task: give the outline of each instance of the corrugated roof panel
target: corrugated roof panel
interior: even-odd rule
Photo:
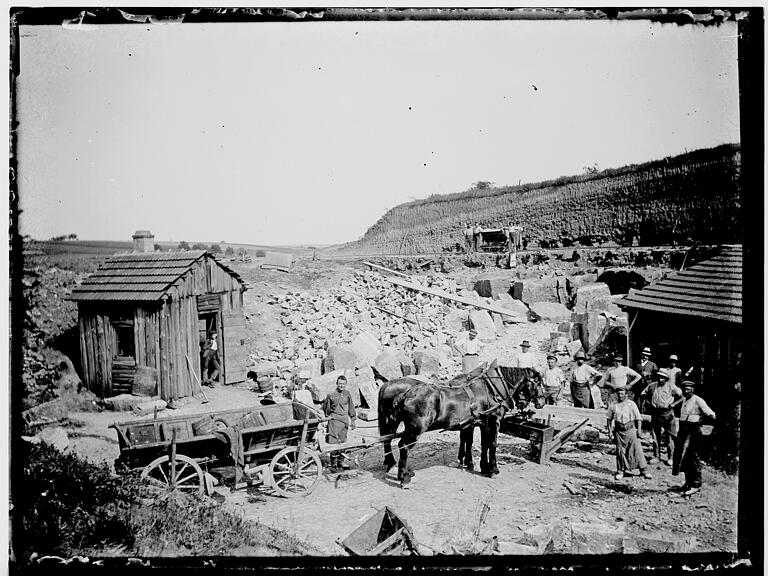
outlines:
[[[631,290],[628,296],[616,303],[623,308],[646,310],[689,316],[705,317],[737,323],[742,323],[742,246],[732,245],[721,246],[713,257],[692,266],[684,271],[673,273],[667,277],[640,290]]]

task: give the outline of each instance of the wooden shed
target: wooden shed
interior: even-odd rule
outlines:
[[[202,344],[208,332],[215,331],[219,334],[219,350],[224,384],[244,381],[246,362],[243,292],[248,288],[238,275],[204,250],[169,252],[136,252],[110,257],[69,296],[78,306],[82,380],[93,392],[104,397],[132,391],[137,370],[152,376],[156,382],[156,394],[166,400],[190,396],[197,388],[196,378],[201,381],[201,358]]]
[[[708,399],[722,398],[727,389],[740,380],[740,359],[743,348],[742,313],[742,245],[723,245],[714,249],[710,257],[686,269],[671,273],[667,277],[640,290],[631,290],[627,297],[616,303],[627,311],[629,323],[628,341],[629,365],[634,366],[642,347],[651,346],[654,358],[659,367],[666,366],[670,353],[679,356],[679,365],[685,372],[690,365],[696,367],[693,378],[700,384],[696,393]]]

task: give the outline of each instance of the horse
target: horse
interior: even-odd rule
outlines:
[[[412,377],[406,377],[387,381],[380,385],[378,392],[378,429],[381,436],[395,434],[399,423],[396,419],[396,413],[393,406],[395,399],[410,388],[417,384],[423,384],[425,381]],[[384,463],[387,470],[395,466],[396,462],[392,453],[391,440],[383,441],[385,458]]]
[[[512,389],[495,361],[489,366],[480,366],[467,375],[460,375],[451,381],[452,386],[441,386],[420,382],[409,387],[391,402],[396,414],[394,419],[390,419],[396,429],[400,422],[404,423],[405,429],[400,441],[400,458],[398,468],[398,478],[403,486],[408,484],[413,473],[408,463],[408,451],[422,433],[429,430],[460,429],[477,424],[481,427],[482,448],[481,471],[491,477],[498,472],[495,451],[500,421],[514,402],[513,395],[517,393],[517,389]],[[526,377],[517,382],[518,387],[530,378]]]
[[[545,403],[545,394],[540,374],[532,368],[524,368],[497,366],[498,375],[491,374],[487,377],[492,380],[501,376],[512,390],[507,400],[509,410],[515,409],[519,412],[523,412],[532,401],[537,409],[542,408]],[[459,465],[465,466],[467,470],[474,470],[472,451],[474,432],[474,426],[467,426],[460,431],[460,442],[458,456]],[[489,468],[491,477],[499,472],[494,458],[494,464]],[[495,450],[495,440],[493,444]]]

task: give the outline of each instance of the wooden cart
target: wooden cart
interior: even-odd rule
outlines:
[[[318,425],[325,420],[317,410],[297,401],[290,403],[281,403],[201,414],[115,423],[111,427],[117,431],[121,455],[116,462],[132,469],[142,468],[142,475],[155,483],[184,491],[203,493],[207,491],[206,472],[209,467],[234,466],[236,487],[245,476],[249,484],[256,482],[269,486],[283,497],[303,496],[312,492],[321,479],[322,465],[318,452],[313,448]]]

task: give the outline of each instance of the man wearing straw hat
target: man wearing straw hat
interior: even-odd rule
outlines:
[[[517,355],[516,361],[515,365],[519,368],[534,368],[534,363],[535,359],[533,354],[530,350],[530,344],[528,340],[523,340],[520,345],[522,352]]]
[[[627,398],[627,386],[620,386],[615,388],[618,402],[608,407],[607,416],[607,427],[609,435],[613,437],[616,448],[617,471],[614,477],[617,481],[626,476],[629,471],[639,468],[641,476],[648,479],[653,478],[647,470],[647,463],[644,456],[641,444],[636,432],[639,428],[641,417],[639,410],[634,402]]]
[[[682,379],[682,371],[677,365],[679,360],[676,354],[670,354],[668,361],[669,365],[668,369],[669,377],[670,382],[675,385],[678,386]]]
[[[675,384],[670,381],[668,369],[662,368],[657,375],[657,381],[648,385],[642,393],[642,396],[650,396],[651,425],[653,437],[653,455],[648,464],[652,464],[660,460],[667,465],[671,465],[674,452],[674,439],[677,434],[673,407],[682,396],[682,392]],[[662,460],[661,451],[665,444],[667,448],[667,459]]]
[[[482,344],[477,337],[478,333],[476,329],[472,328],[469,332],[469,338],[453,347],[462,355],[462,372],[467,375],[479,365],[479,355],[482,349]]]
[[[573,403],[575,408],[592,408],[592,403],[591,386],[603,376],[598,370],[585,363],[586,357],[583,351],[579,350],[574,357],[577,366],[572,370],[570,391]]]
[[[651,361],[651,347],[645,346],[641,353],[641,359],[637,366],[636,370],[641,376],[641,380],[638,384],[637,388],[632,387],[632,392],[638,406],[642,412],[646,412],[645,407],[645,403],[640,400],[643,392],[649,385],[656,381],[656,375],[659,369],[655,362]]]
[[[672,475],[677,476],[681,470],[685,476],[685,483],[676,490],[683,492],[686,497],[699,492],[702,483],[701,474],[701,462],[698,454],[701,435],[701,423],[706,418],[715,419],[715,414],[702,398],[694,394],[695,383],[689,380],[682,381],[682,387],[684,399],[681,408],[679,428],[673,461]]]

